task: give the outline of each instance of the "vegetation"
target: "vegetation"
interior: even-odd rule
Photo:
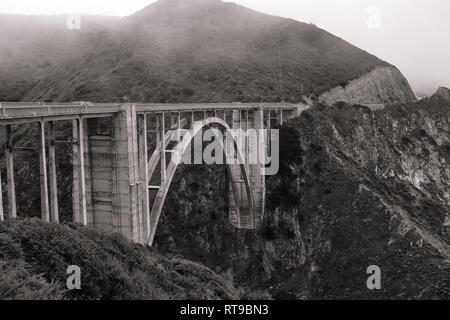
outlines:
[[[47,224],[35,219],[0,222],[0,299],[170,299],[235,299],[239,297],[238,291],[234,289],[230,279],[224,279],[205,267],[186,260],[180,256],[165,258],[150,248],[130,243],[118,235],[111,235],[73,224],[67,225]],[[67,276],[66,271],[69,265],[78,265],[81,269],[81,290],[69,291],[66,287]]]
[[[224,176],[212,168],[197,167],[191,176],[182,171],[187,183],[201,183],[197,189],[185,188],[182,193],[175,186],[169,195],[170,203],[162,214],[164,222],[159,225],[156,242],[162,252],[181,253],[190,260],[199,261],[212,268],[231,269],[236,282],[245,287],[247,292],[265,291],[268,296],[277,299],[446,299],[450,296],[449,247],[449,231],[447,225],[449,177],[447,161],[450,136],[447,123],[450,103],[436,96],[419,102],[389,106],[377,112],[371,112],[369,108],[342,103],[334,106],[318,105],[306,111],[298,118],[290,120],[281,129],[280,149],[281,159],[279,175],[266,178],[268,207],[259,230],[234,230],[227,220],[226,200],[213,203],[209,199],[220,199],[224,192],[218,186],[226,185]],[[365,285],[367,267],[374,264],[382,268],[382,291],[369,291]]]

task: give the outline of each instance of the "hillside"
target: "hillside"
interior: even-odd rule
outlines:
[[[226,280],[205,267],[178,257],[167,258],[148,248],[130,243],[120,236],[104,234],[95,230],[74,225],[62,225],[46,224],[38,220],[25,220],[0,223],[0,300],[11,299],[35,299],[39,300],[68,299],[97,300],[148,299],[152,300],[193,299],[237,299],[240,293],[232,287],[232,279]],[[81,269],[81,290],[68,291],[66,285],[67,277],[66,270],[69,265],[78,265]]]
[[[282,126],[280,152],[283,156],[279,174],[267,180],[267,211],[263,222],[257,231],[236,230],[228,223],[225,168],[221,166],[185,166],[177,173],[167,199],[156,236],[155,251],[128,243],[118,237],[71,225],[49,225],[36,221],[20,221],[0,224],[0,291],[12,297],[87,298],[192,298],[196,299],[236,297],[290,299],[448,299],[450,295],[450,218],[450,173],[448,164],[450,160],[450,100],[445,97],[449,89],[442,88],[431,98],[408,104],[397,104],[375,112],[366,107],[339,103],[334,106],[318,105]],[[63,265],[80,263],[90,276],[89,291],[72,297],[61,287],[65,277]],[[379,265],[382,271],[382,291],[368,291],[365,285],[366,270],[369,265]],[[196,261],[223,275],[227,275],[226,280],[190,260]],[[11,286],[11,274],[19,289],[13,292],[5,290]],[[231,283],[243,288],[237,294]],[[189,281],[185,279],[185,267],[189,270]],[[144,284],[135,289],[136,282]]]
[[[53,63],[47,66],[46,62],[25,56],[19,60],[35,69],[37,65],[44,65],[34,77],[18,76],[19,69],[11,62],[3,82],[7,87],[9,76],[27,82],[20,89],[20,95],[4,88],[0,100],[29,100],[52,101],[86,100],[95,101],[172,102],[294,101],[300,101],[302,90],[305,95],[315,95],[358,78],[379,66],[389,66],[389,64],[333,35],[313,25],[259,13],[235,4],[214,0],[161,0],[138,12],[115,23],[108,29],[103,26],[99,32],[94,29],[83,29],[75,36],[69,31],[64,33],[64,37],[75,40],[59,41],[58,31],[52,37],[36,35],[37,40],[27,46],[25,51],[39,52],[39,56],[45,56]],[[8,43],[14,47],[20,45],[13,41]]]
[[[82,55],[89,50],[105,30],[114,26],[119,18],[85,15],[81,15],[81,30],[68,30],[66,25],[69,15],[45,16],[15,15],[0,14],[0,101],[20,101],[28,91],[32,89],[46,70],[53,66],[58,65],[74,57]]]
[[[220,200],[225,177],[217,169],[186,168],[169,195],[168,205],[164,210],[155,242],[161,252],[183,253],[185,257],[193,261],[200,261],[211,268],[219,270],[232,270],[237,283],[244,283],[253,290],[260,290],[277,299],[448,299],[450,295],[450,217],[450,126],[450,101],[437,94],[431,98],[410,104],[397,104],[375,112],[365,107],[341,103],[332,107],[320,105],[304,112],[301,117],[289,121],[281,130],[280,152],[283,156],[279,174],[268,179],[268,207],[264,221],[258,232],[234,230],[227,221],[226,201]],[[373,292],[366,289],[366,268],[371,265],[379,265],[382,271],[382,290]]]

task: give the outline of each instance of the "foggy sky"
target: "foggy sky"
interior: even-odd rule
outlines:
[[[450,87],[450,1],[446,0],[235,0],[234,2],[261,12],[294,19],[305,22],[310,22],[395,65],[403,72],[417,92],[431,93],[440,85]],[[122,1],[100,0],[0,0],[0,13],[46,14],[71,13],[84,13],[127,16],[149,4],[154,0],[134,0]]]

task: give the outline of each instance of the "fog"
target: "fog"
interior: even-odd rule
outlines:
[[[450,86],[450,1],[446,0],[303,0],[239,0],[239,4],[268,13],[307,22],[312,22],[359,47],[397,66],[409,80],[415,91],[420,94],[425,93],[429,94],[435,91],[438,86]]]
[[[258,11],[312,23],[397,66],[409,80],[416,92],[430,94],[440,85],[450,87],[450,1],[445,0],[289,0],[236,0],[235,2]],[[155,1],[147,0],[113,1],[107,0],[39,0],[0,0],[0,12],[5,13],[43,14],[76,13],[82,12],[94,14],[127,16]]]

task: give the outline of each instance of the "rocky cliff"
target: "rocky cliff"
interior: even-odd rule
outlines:
[[[341,102],[333,107],[320,105],[304,112],[301,117],[291,121],[281,129],[281,153],[283,157],[279,175],[268,179],[268,211],[263,223],[258,231],[236,231],[227,223],[225,201],[218,201],[222,179],[211,167],[205,174],[197,167],[186,180],[170,195],[172,202],[165,210],[156,243],[162,251],[181,253],[191,259],[203,262],[220,272],[232,270],[237,283],[241,284],[249,293],[283,299],[320,298],[380,298],[413,299],[450,297],[450,235],[448,226],[450,205],[450,101],[436,95],[429,99],[407,104],[399,104],[374,112],[365,107],[354,107]],[[367,268],[370,264],[380,266],[382,273],[382,290],[372,292],[366,288]]]
[[[389,66],[377,67],[368,73],[357,79],[351,81],[343,85],[338,86],[320,95],[319,100],[320,101],[330,105],[340,101],[352,104],[360,104],[364,105],[373,104],[384,104],[398,102],[410,102],[415,100],[415,96],[407,80],[397,68]]]
[[[0,101],[86,101],[101,102],[122,101],[145,102],[265,102],[286,101],[299,102],[302,94],[315,96],[342,83],[359,77],[378,66],[390,66],[386,62],[313,25],[283,18],[262,14],[233,3],[216,0],[160,0],[127,18],[106,20],[98,17],[99,23],[91,28],[87,17],[83,17],[81,30],[67,30],[65,23],[55,19],[44,31],[38,26],[47,24],[40,18],[0,18]],[[13,28],[8,27],[5,20],[15,20]],[[26,30],[17,37],[17,30]]]
[[[450,100],[450,89],[443,87],[439,87],[435,95],[439,96],[447,100]]]

